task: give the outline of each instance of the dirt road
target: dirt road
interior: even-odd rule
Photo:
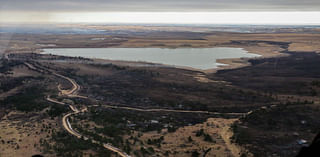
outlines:
[[[129,107],[114,106],[110,105],[104,105],[104,107],[118,109],[132,110],[136,111],[145,112],[168,112],[185,113],[200,113],[204,114],[221,115],[228,115],[239,116],[243,116],[249,113],[250,112],[246,113],[223,113],[217,112],[201,111],[184,110],[180,110],[164,109],[144,109]]]
[[[80,110],[78,109],[74,106],[70,104],[69,105],[70,109],[74,112],[70,113],[69,113],[64,116],[63,115],[62,122],[63,126],[66,130],[68,132],[72,135],[76,136],[78,138],[82,138],[85,140],[89,140],[93,143],[98,143],[96,144],[100,143],[96,141],[82,135],[74,130],[71,125],[69,121],[69,117],[73,115],[77,114],[81,112],[86,112],[87,110],[86,106],[85,108]],[[86,98],[86,97],[78,95],[77,94],[78,90],[79,92],[80,87],[74,80],[62,75],[55,73],[54,74],[54,75],[65,79],[69,81],[73,86],[72,89],[68,90],[60,90],[60,87],[59,89],[62,94],[65,95],[72,97],[79,97]],[[130,157],[130,156],[118,148],[115,147],[108,143],[105,143],[101,145],[103,146],[103,147],[111,151],[116,153],[122,157]],[[66,103],[62,102],[60,102],[51,98],[49,95],[46,99],[51,102],[63,105],[67,105]]]
[[[73,115],[83,112],[84,112],[88,111],[86,107],[80,110],[78,109],[74,106],[70,104],[67,104],[51,98],[50,96],[47,96],[46,100],[50,102],[62,105],[68,105],[73,112],[67,114],[63,116],[62,121],[63,126],[66,130],[68,132],[72,135],[77,137],[78,138],[82,138],[85,140],[89,140],[93,143],[99,144],[99,142],[84,136],[79,133],[73,129],[69,121],[69,118]],[[112,108],[130,110],[138,111],[143,112],[167,112],[188,113],[198,113],[207,114],[222,115],[226,115],[243,116],[251,113],[251,111],[247,113],[221,113],[217,112],[201,111],[180,110],[164,109],[145,109],[130,107],[113,106],[109,105],[106,105],[103,107]],[[64,79],[68,81],[72,84],[72,88],[67,90],[62,90],[62,89],[58,87],[60,94],[70,97],[74,97],[87,98],[87,97],[79,95],[78,96],[78,91],[79,91],[81,87],[77,83],[76,81],[70,78],[54,72],[51,73],[56,76]],[[226,130],[221,134],[226,134],[223,136],[226,143],[234,156],[235,156],[239,153],[239,149],[231,144],[230,141],[230,136]],[[124,157],[131,157],[123,151],[118,148],[115,147],[108,143],[105,143],[101,145],[107,149],[118,154],[119,156]],[[41,70],[29,63],[24,62],[26,63],[24,64],[31,69],[37,71]],[[97,105],[92,105],[95,106]]]

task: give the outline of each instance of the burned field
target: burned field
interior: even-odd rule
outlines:
[[[15,84],[23,89],[1,100],[2,107],[9,113],[15,110],[32,113],[37,123],[42,124],[40,119],[58,122],[62,115],[67,113],[68,109],[63,106],[44,101],[50,94],[52,98],[65,102],[69,102],[78,106],[86,106],[89,111],[72,117],[70,121],[75,130],[93,139],[110,143],[136,156],[158,154],[176,155],[175,147],[166,147],[169,141],[165,142],[168,136],[172,136],[177,129],[186,127],[194,131],[187,137],[181,137],[182,143],[190,138],[202,143],[206,146],[210,146],[212,137],[204,131],[204,138],[196,136],[197,127],[191,126],[204,123],[209,118],[235,118],[265,104],[277,101],[266,94],[233,86],[223,81],[201,82],[197,77],[204,75],[200,72],[181,69],[160,67],[132,67],[116,65],[110,63],[98,64],[90,60],[78,58],[60,58],[56,61],[56,56],[28,54],[11,55],[10,63],[16,63],[5,72],[9,75],[0,77],[8,82],[17,80],[14,76],[29,75],[21,78],[22,83]],[[59,126],[42,132],[46,138],[41,138],[41,148],[34,146],[35,152],[51,155],[64,154],[72,154],[73,150],[78,149],[82,152],[72,155],[99,154],[104,154],[104,150],[88,143],[88,141],[68,140],[62,137],[64,130]],[[53,77],[47,70],[53,70],[57,73],[73,79],[81,86],[80,94],[88,97],[87,99],[77,98],[68,98],[58,95],[57,86],[61,89],[71,88],[70,83],[62,79]],[[190,155],[194,152],[204,153],[199,145],[191,145],[184,153]],[[32,70],[25,66],[24,61],[38,69]],[[158,135],[164,136],[164,141],[158,141]],[[15,87],[4,87],[3,91],[11,91],[5,88],[17,88]],[[220,144],[228,150],[223,144],[224,140],[220,140]],[[156,132],[155,136],[149,137],[152,132]],[[165,151],[160,149],[161,145],[165,146]],[[59,60],[69,60],[73,62],[63,62]],[[8,62],[3,62],[3,67],[7,66]],[[20,100],[27,96],[26,102]],[[27,117],[21,117],[16,120],[22,120]],[[157,145],[148,141],[157,141]],[[83,145],[91,146],[84,149]],[[220,139],[220,134],[215,136]],[[72,142],[78,143],[73,146]],[[228,151],[224,151],[228,155]]]
[[[161,144],[169,156],[176,154],[166,148],[166,141],[160,141],[155,145],[149,142],[161,137],[150,138],[150,132],[157,132],[165,138],[179,129],[205,122],[209,118],[235,118],[240,117],[228,113],[252,113],[242,118],[232,126],[234,132],[233,141],[243,146],[255,155],[262,155],[267,156],[271,153],[281,156],[288,156],[296,154],[302,145],[297,143],[300,140],[311,141],[319,129],[317,121],[319,106],[319,77],[318,64],[320,57],[315,53],[306,53],[290,52],[290,56],[277,58],[271,58],[250,60],[252,66],[230,70],[221,70],[214,74],[205,74],[200,72],[181,69],[160,67],[132,67],[116,65],[111,63],[97,64],[93,61],[79,58],[58,58],[58,60],[73,60],[73,62],[56,62],[57,56],[34,55],[29,62],[44,69],[53,68],[56,72],[74,79],[81,85],[80,94],[88,96],[87,100],[76,98],[70,99],[76,104],[81,104],[88,107],[88,112],[72,117],[71,122],[75,129],[84,135],[110,143],[136,155],[162,154]],[[46,103],[43,99],[47,94],[51,94],[55,99],[64,100],[55,96],[57,92],[56,87],[58,81],[62,89],[69,89],[71,84],[61,79],[54,79],[49,75],[14,77],[2,76],[1,78],[8,86],[2,85],[4,92],[9,91],[17,86],[23,86],[23,90],[5,98],[1,102],[7,114],[12,110],[16,110],[24,112],[29,112],[45,110],[42,114],[34,116],[50,120],[58,118],[68,111],[65,107]],[[67,140],[62,138],[63,130],[59,128],[51,134],[52,138],[41,139],[45,143],[40,150],[45,154],[60,154],[71,153],[75,149],[82,150],[80,154],[105,154],[106,152],[100,148],[94,149],[94,145],[85,149],[80,145],[73,147],[71,141],[85,145],[91,145],[75,140]],[[20,68],[26,68],[21,62],[27,61],[21,59],[24,54],[10,56],[18,59],[10,63],[2,62],[2,68],[4,72],[19,76]],[[25,98],[25,94],[34,96],[32,100],[21,102],[14,98]],[[191,111],[190,113],[171,113],[165,110],[176,110]],[[193,150],[202,153],[199,148],[190,148],[185,154],[192,154]],[[199,76],[208,77],[210,81],[206,82],[199,81]],[[220,114],[200,113],[193,113],[192,111],[208,111]],[[155,109],[160,111],[142,112],[149,109]],[[190,138],[193,139],[197,137],[195,132]],[[50,86],[39,86],[39,84],[45,84]],[[11,68],[4,68],[10,65]],[[186,141],[189,137],[184,137]],[[123,108],[114,108],[114,106]]]
[[[320,78],[320,55],[312,52],[287,52],[291,56],[276,58],[271,58],[254,60],[250,60],[252,66],[238,69],[219,71],[215,76],[230,82],[234,85],[245,88],[268,93],[280,101],[276,104],[270,103],[269,105],[246,116],[234,125],[235,139],[236,142],[248,148],[250,152],[258,156],[268,156],[272,155],[281,156],[294,156],[299,152],[299,148],[304,145],[308,145],[319,131],[319,123],[318,119],[320,106],[319,102],[320,88],[319,84]]]
[[[94,35],[21,35],[13,36],[8,57],[0,59],[0,115],[1,119],[0,126],[5,131],[0,134],[1,145],[0,156],[13,153],[17,156],[40,154],[47,156],[117,156],[112,152],[103,148],[99,143],[110,143],[132,156],[239,156],[243,155],[252,156],[295,156],[302,146],[308,145],[319,130],[320,88],[320,57],[318,53],[296,51],[306,47],[313,51],[318,49],[317,44],[308,45],[307,39],[318,42],[319,35],[287,33],[275,34],[218,33],[158,32],[148,33],[148,39],[143,33],[120,36]],[[182,69],[143,63],[132,63],[38,54],[39,48],[84,47],[163,47],[167,48],[188,47],[213,47],[211,46],[241,47],[251,52],[257,52],[268,57],[241,61],[248,62],[252,65],[244,67],[210,73],[187,69]],[[49,96],[56,101],[67,103],[87,111],[70,116],[69,121],[75,131],[99,142],[91,143],[83,138],[77,138],[66,131],[61,122],[63,116],[72,112],[67,106],[46,101]],[[78,94],[86,97],[70,97],[63,95],[58,91],[71,89],[74,85],[67,80],[53,75],[55,73],[73,79],[80,87]],[[272,57],[280,52],[282,56]],[[238,62],[238,59],[226,63]],[[29,51],[37,53],[24,53]],[[15,49],[17,44],[20,49]]]
[[[318,64],[320,60],[319,54],[310,52],[287,52],[291,55],[287,57],[272,58],[252,60],[249,61],[252,66],[247,67],[234,70],[222,70],[217,73],[216,76],[223,77],[224,80],[231,82],[235,85],[240,86],[246,88],[253,89],[266,92],[280,94],[287,94],[309,96],[317,96],[319,92],[319,85],[320,70],[319,72],[320,65]]]
[[[251,107],[261,105],[267,102],[271,102],[273,100],[262,93],[257,93],[251,90],[243,90],[239,88],[230,86],[226,86],[226,83],[222,81],[221,82],[203,83],[194,78],[199,72],[184,70],[180,70],[168,68],[151,68],[147,69],[143,68],[118,68],[112,65],[106,65],[104,68],[105,72],[112,71],[114,73],[107,76],[105,76],[98,74],[84,75],[86,74],[75,75],[76,78],[79,77],[79,82],[83,82],[84,90],[82,91],[104,101],[105,102],[117,104],[121,106],[131,106],[143,108],[157,108],[176,109],[191,110],[195,111],[199,110],[217,112],[248,112]]]

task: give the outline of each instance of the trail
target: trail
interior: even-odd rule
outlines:
[[[226,126],[222,123],[223,124],[219,124],[223,127],[221,132],[220,133],[221,136],[224,141],[226,146],[230,151],[233,156],[236,157],[240,156],[241,152],[241,148],[237,145],[236,144],[231,142],[231,137],[233,136],[233,132],[230,130],[230,126]]]

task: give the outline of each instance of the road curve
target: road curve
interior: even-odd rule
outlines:
[[[79,112],[72,112],[74,113],[69,113],[64,116],[63,115],[62,121],[64,128],[71,134],[77,137],[77,138],[81,138],[82,136],[81,134],[73,130],[73,129],[68,119],[68,117],[74,114],[76,114]]]
[[[74,112],[70,113],[69,113],[63,116],[62,120],[62,124],[63,126],[66,130],[68,132],[72,135],[77,137],[78,138],[82,138],[85,140],[89,140],[89,138],[82,135],[74,130],[71,125],[69,121],[69,117],[73,115],[77,114],[81,112],[86,112],[87,110],[87,108],[82,109],[80,110],[75,107],[76,106],[70,105],[69,104],[70,109]],[[73,86],[71,90],[64,90],[64,93],[59,89],[62,94],[65,95],[72,97],[79,97],[86,98],[88,97],[81,96],[76,94],[80,88],[80,87],[74,80],[59,74],[54,73],[54,75],[65,79],[69,81]],[[122,157],[132,157],[118,148],[115,147],[108,143],[103,143],[102,146],[107,149],[111,151],[116,153]],[[60,102],[51,98],[50,96],[47,96],[46,100],[50,102],[59,104],[64,105],[66,105],[66,103],[62,102]],[[96,143],[98,144],[100,143],[94,140],[91,140],[92,143]]]
[[[77,114],[81,112],[86,112],[87,110],[87,108],[82,109],[81,111],[76,108],[75,106],[71,105],[69,105],[70,109],[74,112],[70,113],[69,113],[63,116],[62,120],[62,124],[63,126],[66,130],[68,132],[72,135],[76,136],[78,138],[82,138],[85,140],[89,140],[89,138],[81,135],[81,134],[75,131],[72,127],[69,121],[69,117],[73,115]],[[88,98],[84,96],[77,95],[77,93],[80,89],[80,86],[72,79],[68,77],[53,72],[52,74],[58,77],[65,79],[71,83],[73,87],[69,90],[62,90],[58,87],[59,90],[62,95],[65,95],[71,97],[73,97]],[[106,145],[105,143],[101,145],[103,146],[103,147],[111,151],[116,153],[122,157],[132,157],[118,148],[115,147],[108,143]],[[49,96],[47,96],[46,100],[50,102],[62,105],[67,105],[66,103],[57,101],[58,100],[53,99]],[[39,69],[31,64],[27,62],[24,62],[25,65],[30,69],[36,71],[40,70]],[[94,140],[91,140],[92,144],[93,143],[99,144],[100,143]],[[39,71],[42,72],[42,71],[43,70]]]
[[[73,115],[77,114],[81,112],[86,112],[87,110],[87,108],[85,108],[81,110],[77,109],[75,106],[71,105],[69,105],[70,109],[74,112],[70,113],[69,113],[63,116],[62,121],[63,126],[66,130],[68,132],[72,135],[77,137],[78,138],[82,138],[85,140],[89,140],[89,138],[82,135],[74,130],[71,125],[69,121],[69,117]],[[122,151],[118,148],[115,147],[108,143],[104,143],[102,146],[105,148],[118,154],[122,157],[130,157],[129,155]],[[62,104],[62,105],[66,105],[65,103],[61,102],[58,101],[53,99],[49,97],[48,95],[47,100],[53,103]],[[91,140],[92,144],[93,143],[99,144],[100,143],[94,140]]]

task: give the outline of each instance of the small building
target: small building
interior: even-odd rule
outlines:
[[[297,143],[300,145],[303,145],[307,143],[307,141],[303,139],[299,139],[298,141],[297,139]]]

